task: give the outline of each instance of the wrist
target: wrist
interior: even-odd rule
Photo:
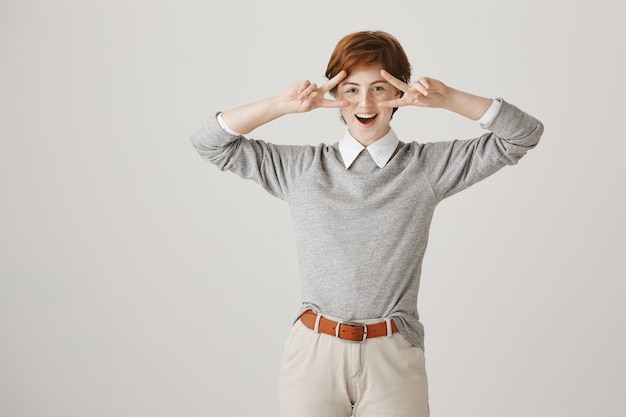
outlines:
[[[476,121],[480,119],[491,105],[493,101],[492,99],[471,94],[453,88],[449,88],[449,91],[444,100],[444,108],[469,118]]]
[[[284,101],[280,95],[272,97],[268,99],[266,106],[266,110],[268,115],[273,119],[275,119],[288,114],[293,113],[292,109],[290,109],[289,104]]]

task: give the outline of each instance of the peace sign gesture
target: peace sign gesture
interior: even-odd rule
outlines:
[[[410,85],[400,80],[384,70],[381,70],[381,76],[396,88],[403,92],[403,96],[400,98],[380,103],[381,106],[388,107],[399,107],[412,105],[422,107],[444,107],[445,98],[450,89],[443,83],[433,78],[423,77],[414,82]]]
[[[342,71],[319,87],[315,83],[305,80],[295,83],[282,92],[278,97],[278,101],[284,108],[284,114],[306,112],[319,108],[333,108],[344,107],[349,104],[346,100],[337,100],[325,98],[325,94],[331,90],[342,80],[347,76],[346,71]]]
[[[420,107],[443,108],[454,112],[474,120],[478,120],[486,111],[494,100],[484,97],[475,95],[450,87],[438,80],[427,77],[423,77],[414,82],[410,85],[403,82],[390,74],[385,70],[381,70],[381,76],[392,85],[399,90],[403,92],[403,97],[379,103],[379,106],[396,108],[411,105]]]
[[[346,71],[342,71],[319,87],[307,80],[296,82],[279,94],[259,101],[243,105],[226,111],[222,113],[222,119],[230,129],[241,134],[245,134],[260,126],[286,114],[306,112],[319,108],[335,108],[344,107],[350,104],[345,100],[335,100],[324,97],[327,93],[346,77]]]

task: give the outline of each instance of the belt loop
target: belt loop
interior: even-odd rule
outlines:
[[[387,333],[386,335],[387,337],[391,337],[393,332],[392,327],[392,319],[390,318],[385,318],[386,325],[386,329]]]
[[[315,333],[319,333],[319,326],[321,318],[322,317],[320,313],[316,313],[316,318],[314,328]]]

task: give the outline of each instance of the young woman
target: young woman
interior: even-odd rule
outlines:
[[[433,213],[439,201],[516,162],[537,144],[543,131],[541,122],[500,98],[492,99],[460,91],[432,78],[421,78],[411,84],[411,67],[403,48],[393,36],[384,32],[364,31],[348,35],[339,41],[327,65],[327,82],[320,86],[308,81],[297,82],[278,95],[219,113],[202,124],[192,136],[192,143],[203,158],[246,179],[252,179],[290,206],[296,235],[303,302],[287,340],[279,383],[281,417],[367,417],[372,416],[421,417],[429,415],[427,383],[423,350],[423,329],[416,306],[422,263]],[[264,124],[287,114],[312,111],[318,108],[339,108],[347,130],[338,142],[313,146],[278,145],[242,136]],[[487,133],[475,139],[428,143],[399,140],[390,125],[395,110],[408,106],[442,108],[479,122]]]

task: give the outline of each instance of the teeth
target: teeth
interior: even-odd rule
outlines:
[[[357,117],[366,119],[368,118],[372,118],[376,116],[376,114],[374,113],[372,114],[356,114]]]

